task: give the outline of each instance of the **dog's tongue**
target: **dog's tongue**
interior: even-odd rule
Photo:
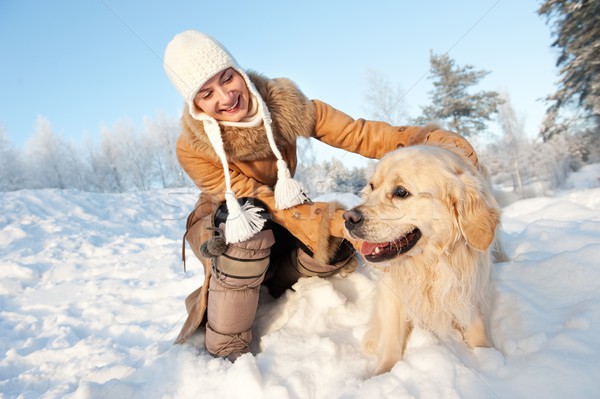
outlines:
[[[385,244],[368,242],[367,243],[366,241],[362,243],[361,250],[361,254],[365,255],[369,255],[373,254],[376,248],[380,247],[380,248],[385,246]]]

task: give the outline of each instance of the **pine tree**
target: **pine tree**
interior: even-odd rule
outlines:
[[[466,137],[476,136],[487,129],[486,122],[491,120],[491,116],[498,111],[498,106],[501,102],[498,93],[493,91],[481,91],[470,95],[468,89],[478,84],[489,72],[475,70],[472,65],[458,66],[447,54],[439,55],[430,54],[430,76],[433,80],[434,90],[430,92],[431,105],[422,108],[422,116],[416,119],[416,124],[425,124],[431,122],[440,123],[445,127]]]
[[[586,116],[591,116],[592,123],[596,125],[595,132],[600,133],[600,0],[546,0],[538,10],[538,14],[546,18],[548,23],[553,22],[553,35],[555,39],[552,46],[559,49],[559,56],[556,63],[560,70],[560,78],[557,91],[546,99],[550,105],[547,112],[549,121],[542,130],[542,136],[547,139],[561,131],[554,129],[553,121],[557,120],[558,110],[572,104],[583,109]]]

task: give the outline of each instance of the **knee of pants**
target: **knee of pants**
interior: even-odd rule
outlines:
[[[253,287],[259,285],[264,278],[265,273],[269,265],[270,250],[275,241],[272,230],[264,230],[259,232],[247,241],[228,245],[227,250],[220,256],[214,259],[213,266],[213,270],[214,274],[223,285],[227,285],[235,287],[249,286]]]

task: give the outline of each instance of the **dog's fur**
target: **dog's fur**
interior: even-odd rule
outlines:
[[[413,326],[423,328],[444,339],[454,328],[459,331],[469,347],[491,346],[486,324],[490,291],[490,249],[500,217],[498,206],[490,191],[482,174],[469,160],[442,146],[418,145],[397,150],[388,154],[379,162],[369,183],[363,191],[364,203],[344,213],[346,228],[351,236],[364,241],[361,251],[367,262],[385,271],[377,286],[376,301],[363,341],[364,350],[379,357],[376,374],[388,371],[401,359]]]

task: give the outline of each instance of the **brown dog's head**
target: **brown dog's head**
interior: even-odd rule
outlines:
[[[452,250],[453,245],[466,245],[481,251],[487,250],[494,238],[496,227],[499,221],[499,211],[496,202],[489,191],[481,174],[467,159],[441,146],[419,145],[393,151],[382,158],[368,184],[363,190],[364,203],[344,213],[346,228],[351,236],[364,241],[361,252],[368,262],[384,262],[402,255],[413,256],[428,250],[428,248],[444,251]]]

